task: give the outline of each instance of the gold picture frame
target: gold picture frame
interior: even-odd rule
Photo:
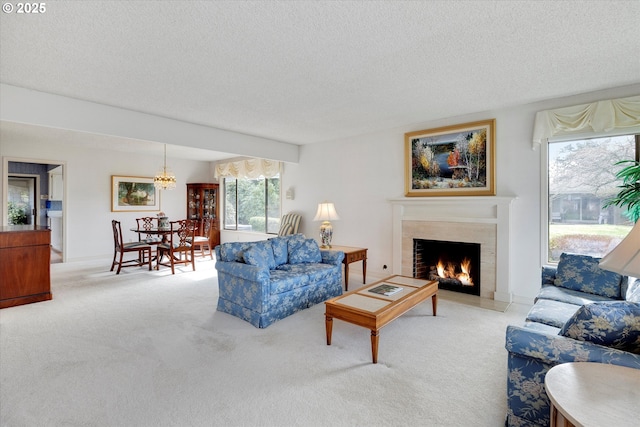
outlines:
[[[405,133],[405,197],[450,196],[495,196],[495,119],[479,121],[425,130]]]
[[[160,191],[154,187],[153,178],[128,176],[121,176],[113,175],[111,184],[112,190],[112,212],[129,212],[152,211],[160,211]]]

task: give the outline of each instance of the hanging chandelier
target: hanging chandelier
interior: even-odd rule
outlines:
[[[166,144],[164,144],[164,165],[161,171],[155,175],[154,180],[154,186],[159,189],[166,190],[170,190],[176,188],[176,178],[174,174],[170,170],[168,171],[166,164]]]

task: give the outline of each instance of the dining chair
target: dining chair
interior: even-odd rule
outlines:
[[[122,236],[121,222],[112,219],[112,225],[114,240],[114,257],[110,271],[113,271],[117,264],[118,268],[116,274],[120,273],[122,267],[149,265],[149,270],[152,270],[151,255],[151,246],[143,242],[136,242],[124,243]],[[138,253],[138,259],[124,260],[124,253]]]
[[[205,256],[205,249],[207,250],[212,260],[213,258],[213,251],[212,224],[214,219],[210,217],[203,219],[201,224],[200,231],[199,235],[195,236],[193,241],[194,243],[194,250],[200,249],[200,256],[203,257]]]
[[[156,270],[158,270],[160,265],[171,267],[172,274],[175,274],[175,264],[191,264],[195,272],[194,247],[193,241],[195,236],[196,226],[195,220],[187,220],[170,221],[170,228],[171,231],[167,238],[167,241],[160,243],[157,247],[157,255]],[[168,256],[168,261],[162,261],[165,256]]]
[[[142,217],[142,218],[136,218],[138,230],[143,230],[148,231],[155,228],[156,230],[158,227],[158,222],[159,222],[157,217]],[[152,234],[146,234],[146,236],[143,236],[144,233],[138,232],[139,241],[144,242],[151,245],[156,245],[160,243],[162,239],[161,236]]]

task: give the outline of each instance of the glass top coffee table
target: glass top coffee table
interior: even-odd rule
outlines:
[[[377,363],[379,335],[379,330],[392,321],[427,299],[431,296],[432,302],[433,317],[437,314],[437,302],[438,282],[425,279],[418,279],[396,275],[346,293],[325,302],[325,318],[327,345],[331,345],[333,318],[339,319],[371,330],[372,362]]]

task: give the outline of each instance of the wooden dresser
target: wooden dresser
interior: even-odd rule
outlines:
[[[28,225],[0,226],[0,308],[4,308],[53,299],[50,290],[50,255],[51,231],[46,227]]]

